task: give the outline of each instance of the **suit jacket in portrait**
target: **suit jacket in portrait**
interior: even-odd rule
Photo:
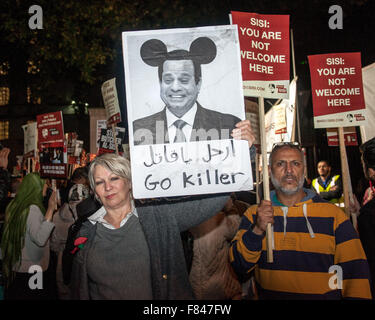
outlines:
[[[192,134],[190,141],[203,141],[219,139],[226,139],[231,138],[230,133],[235,128],[235,124],[242,120],[230,114],[226,114],[204,108],[197,102],[197,110],[194,121]],[[154,144],[169,143],[166,113],[166,106],[163,110],[150,116],[133,121],[134,145],[141,145]],[[158,136],[156,133],[158,127]],[[197,135],[194,134],[196,131]]]

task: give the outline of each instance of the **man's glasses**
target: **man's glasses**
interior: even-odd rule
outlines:
[[[295,141],[296,142],[280,142],[274,143],[272,147],[272,151],[276,149],[281,147],[286,146],[297,149],[301,150],[301,146],[300,146],[299,142]]]

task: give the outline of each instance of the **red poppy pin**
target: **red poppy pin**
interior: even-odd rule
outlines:
[[[75,248],[71,251],[71,254],[75,254],[78,250],[83,248],[84,247],[84,243],[89,239],[85,237],[80,237],[76,239],[75,238],[74,244]]]

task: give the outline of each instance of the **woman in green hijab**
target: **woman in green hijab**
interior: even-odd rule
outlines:
[[[47,211],[43,205],[43,192],[44,182],[37,173],[30,173],[24,177],[15,198],[7,205],[3,235],[1,242],[3,273],[6,282],[5,293],[5,299],[40,299],[46,297],[48,285],[45,280],[41,277],[48,268],[49,260],[49,238],[55,225],[51,222],[56,204],[56,194],[54,191],[49,198]],[[35,271],[41,272],[37,275]]]

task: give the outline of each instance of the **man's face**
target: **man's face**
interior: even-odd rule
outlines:
[[[287,195],[293,195],[299,192],[303,188],[304,180],[304,165],[301,153],[298,150],[286,147],[282,147],[273,154],[272,158],[272,162],[271,166],[270,171],[271,180],[276,190],[281,192]]]
[[[324,162],[319,162],[317,168],[319,176],[326,177],[330,174],[331,168],[327,163],[323,161]]]
[[[201,81],[196,84],[194,74],[194,66],[192,60],[168,60],[164,62],[163,69],[160,92],[161,98],[171,112],[178,117],[182,117],[194,104],[197,98],[200,89]]]

